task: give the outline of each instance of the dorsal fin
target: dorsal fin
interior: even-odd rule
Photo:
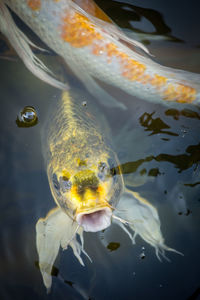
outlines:
[[[148,49],[141,43],[128,37],[99,7],[92,1],[94,0],[86,0],[83,4],[83,0],[71,0],[71,7],[80,14],[86,17],[87,18],[102,30],[103,30],[104,34],[106,34],[110,37],[112,37],[116,40],[120,40],[120,42],[127,46],[131,49],[135,50],[136,49],[132,47],[136,47],[143,50],[145,52],[150,55],[150,53]],[[95,5],[94,8],[90,7],[89,3]]]
[[[85,11],[92,16],[102,20],[109,23],[113,23],[112,21],[103,11],[93,0],[71,0],[74,2],[79,6]]]

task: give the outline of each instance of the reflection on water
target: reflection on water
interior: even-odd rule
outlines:
[[[120,243],[112,242],[111,242],[107,245],[107,249],[111,250],[109,251],[114,251],[118,249],[120,247]]]
[[[150,135],[162,133],[166,134],[171,135],[177,136],[178,134],[168,131],[162,129],[170,128],[170,126],[165,123],[159,118],[155,118],[151,117],[153,116],[155,112],[154,112],[150,114],[145,112],[139,119],[141,125],[146,128],[145,131],[152,131]]]
[[[173,164],[175,168],[177,168],[179,173],[190,168],[194,165],[196,166],[200,161],[200,144],[196,144],[198,145],[192,145],[187,147],[185,151],[184,154],[174,155],[173,155],[162,153],[154,157],[155,156],[150,156],[143,159],[137,160],[139,161],[128,162],[122,165],[121,164],[123,174],[131,173],[135,172],[138,168],[140,166],[144,163],[147,162],[154,160],[158,162],[168,162]],[[151,176],[155,176],[152,170],[152,173],[148,175]],[[157,175],[156,176],[162,173],[160,173],[156,171]],[[142,174],[144,174],[144,170],[143,169]],[[185,154],[185,152],[188,153],[190,154]],[[153,170],[158,170],[157,168]]]
[[[0,276],[1,282],[0,293],[1,299],[134,299],[198,299],[200,287],[199,253],[200,249],[199,237],[200,189],[199,165],[200,157],[199,123],[200,113],[199,108],[190,108],[179,110],[146,103],[127,97],[128,111],[106,110],[120,157],[126,184],[132,189],[140,193],[152,203],[158,210],[166,243],[183,252],[184,257],[169,252],[170,263],[159,263],[151,247],[137,237],[135,246],[128,238],[115,224],[101,235],[89,233],[85,235],[85,247],[88,254],[92,259],[92,263],[86,258],[82,257],[86,266],[83,268],[74,257],[71,250],[60,253],[53,270],[53,292],[47,296],[37,264],[38,258],[35,242],[35,225],[38,219],[45,216],[55,205],[50,193],[41,155],[40,132],[49,102],[58,92],[33,77],[19,61],[1,60],[1,108],[0,123],[1,129],[0,152],[1,212],[0,257],[1,267]],[[156,0],[131,5],[131,1],[99,1],[99,2],[120,26],[143,33],[148,32],[146,23],[142,23],[145,17],[152,26],[151,33],[176,37],[187,42],[187,31],[194,37],[199,37],[199,26],[190,28],[189,22],[183,26],[181,36],[176,36],[176,24],[182,20],[173,19],[169,25],[166,21],[174,12],[162,14],[156,8]],[[184,43],[173,44],[172,61],[167,54],[172,47],[169,41],[154,41],[146,36],[154,50],[162,46],[156,59],[163,60],[173,66],[185,66],[190,70],[199,71],[199,55],[192,55],[197,48],[184,48]],[[16,117],[23,107],[28,105],[35,108],[39,114],[39,121],[37,125],[29,128],[18,128],[15,122]],[[186,6],[185,14],[195,13],[196,8]],[[142,247],[144,248],[145,259],[141,259]],[[171,5],[175,5],[174,1],[168,1]],[[139,6],[146,5],[145,9]],[[181,11],[185,9],[183,4]]]
[[[193,118],[200,119],[200,114],[198,112],[187,109],[188,110],[184,109],[186,110],[180,110],[180,111],[176,109],[169,109],[164,113],[168,116],[172,116],[175,120],[179,120],[181,116],[183,116],[189,118]]]
[[[100,1],[95,1],[104,7],[104,11],[115,20],[115,21],[120,27],[130,29],[139,34],[138,36],[143,37],[143,42],[149,43],[153,36],[157,37],[160,35],[167,37],[176,42],[182,42],[179,38],[172,36],[170,27],[166,24],[163,17],[161,13],[153,9],[147,8],[142,7],[134,5],[131,3],[125,3],[122,1],[116,1],[118,2],[110,1]],[[143,23],[145,18],[148,23],[148,31],[143,28]],[[125,11],[124,15],[121,11]],[[148,36],[144,34],[151,34]],[[140,25],[136,25],[138,22]],[[149,36],[151,38],[149,41]]]

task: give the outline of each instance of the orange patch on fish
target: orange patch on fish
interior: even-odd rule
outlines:
[[[41,0],[28,0],[27,4],[30,9],[34,11],[36,11],[40,10],[41,6]]]
[[[140,63],[133,59],[128,57],[124,60],[123,61],[123,67],[122,76],[123,76],[132,81],[133,80],[137,81],[141,81],[141,76],[143,76],[146,69],[146,67],[145,65]]]
[[[181,84],[176,85],[171,83],[171,84],[168,85],[166,90],[164,92],[164,100],[171,101],[175,101],[181,103],[192,103],[196,98],[196,89],[192,88],[192,87]]]
[[[119,48],[113,43],[102,44],[99,42],[103,40],[103,36],[97,31],[95,27],[88,18],[76,12],[72,14],[70,13],[66,13],[63,19],[62,33],[61,35],[63,40],[69,43],[74,47],[79,48],[87,46],[92,46],[91,50],[93,55],[97,55],[106,54],[108,63],[110,63],[112,57],[116,57],[119,61],[120,66],[121,64],[122,76],[123,76],[130,80],[141,80],[141,76],[145,72],[146,66],[139,62],[131,58],[125,53],[119,50]]]
[[[167,77],[161,76],[157,74],[155,74],[153,78],[152,76],[150,83],[151,81],[151,84],[155,86],[157,88],[159,88],[166,84],[167,80]]]
[[[119,50],[119,48],[113,43],[107,43],[106,45],[102,46],[98,44],[94,44],[92,48],[92,53],[95,55],[99,55],[103,53],[105,53],[106,54],[108,63],[110,63],[112,58],[112,57],[116,57],[118,60],[121,67],[122,75],[123,76],[130,80],[136,80],[140,81],[141,79],[141,75],[143,75],[146,68],[146,66],[129,57],[127,54]],[[145,78],[147,79],[147,75]]]
[[[95,54],[93,55],[98,56],[104,53],[105,53],[105,46],[104,45],[102,46],[97,43],[94,43],[93,47],[92,48],[92,54]]]
[[[114,43],[109,43],[105,45],[105,50],[107,54],[108,58],[109,57],[115,56],[118,57],[120,52],[119,51],[117,47]]]
[[[69,14],[66,14],[63,20],[62,35],[62,39],[67,42],[71,44],[74,47],[79,48],[90,45],[92,44],[94,40],[99,40],[103,37],[99,34],[101,33],[96,32],[94,26],[89,20],[87,17],[80,15],[82,14],[76,13],[72,14],[68,13]]]
[[[142,75],[139,81],[143,84],[148,84],[150,82],[151,78],[151,76],[147,74],[143,74],[143,77]]]

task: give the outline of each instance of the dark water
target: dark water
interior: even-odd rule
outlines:
[[[52,292],[47,296],[37,264],[38,258],[35,243],[35,225],[38,219],[45,216],[49,209],[55,206],[49,190],[41,149],[40,132],[49,103],[59,92],[39,81],[28,72],[20,61],[0,60],[0,68],[1,108],[0,112],[1,138],[0,159],[1,169],[0,182],[1,186],[0,217],[1,230],[0,235],[0,299],[142,299],[200,299],[200,244],[199,240],[200,212],[200,134],[200,110],[197,106],[187,109],[178,109],[150,104],[128,96],[125,100],[129,111],[123,112],[116,109],[106,109],[105,113],[109,118],[127,186],[136,191],[157,207],[160,216],[162,233],[168,245],[184,253],[184,257],[173,253],[166,253],[172,263],[165,262],[160,263],[156,257],[153,248],[138,237],[133,246],[125,233],[119,228],[113,225],[105,235],[89,233],[85,235],[85,247],[93,262],[92,264],[84,257],[85,269],[80,265],[70,250],[60,253],[55,265]],[[199,11],[195,1],[149,1],[120,1],[97,0],[98,4],[115,20],[118,25],[135,34],[151,33],[151,36],[137,35],[141,40],[146,43],[156,59],[166,65],[200,73],[200,62]],[[18,127],[16,121],[19,111],[28,105],[34,106],[38,113],[39,122],[36,126],[28,128]],[[54,60],[53,56],[45,59]],[[144,252],[145,258],[139,257]],[[160,39],[161,35],[167,39]]]

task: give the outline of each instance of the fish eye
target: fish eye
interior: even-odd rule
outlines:
[[[99,170],[98,175],[98,176],[100,180],[105,180],[105,177],[108,173],[108,167],[106,163],[102,162],[100,162],[98,166],[98,172]]]
[[[58,191],[60,190],[60,185],[57,178],[57,175],[54,173],[52,176],[52,181],[55,189]]]
[[[61,176],[63,177],[60,177],[60,185],[63,193],[65,193],[65,192],[70,190],[72,185],[71,181],[65,176]]]
[[[114,161],[110,158],[109,157],[108,162],[110,168],[111,170],[114,166]]]
[[[117,171],[115,167],[114,167],[110,169],[110,174],[113,176],[117,175]]]
[[[118,171],[118,167],[116,167],[113,160],[112,159],[108,159],[108,161],[110,168],[110,175],[114,177],[116,177],[114,176],[118,174],[118,173],[117,169]]]
[[[105,169],[106,171],[108,167],[107,167],[106,163],[102,162],[100,162],[98,168],[100,172],[105,172]]]

